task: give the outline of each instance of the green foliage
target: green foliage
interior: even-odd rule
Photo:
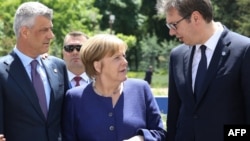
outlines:
[[[156,0],[90,0],[86,1],[74,0],[38,0],[54,10],[54,16],[53,21],[54,27],[53,31],[56,36],[51,45],[49,54],[61,57],[63,39],[66,33],[73,30],[79,30],[90,36],[100,33],[109,33],[110,31],[109,16],[111,13],[115,15],[115,21],[112,26],[113,33],[114,33],[125,41],[128,45],[127,58],[129,62],[129,66],[131,70],[139,70],[144,71],[149,64],[153,64],[155,71],[162,70],[168,70],[168,58],[171,49],[179,43],[167,34],[169,31],[165,25],[165,18],[157,14],[157,10],[155,8],[156,4]],[[216,21],[220,21],[230,29],[236,31],[245,35],[250,36],[250,25],[249,21],[250,17],[250,13],[248,9],[250,5],[250,0],[229,0],[225,1],[217,0],[212,0],[214,7]],[[0,55],[5,55],[12,49],[15,44],[15,36],[12,28],[14,15],[17,8],[20,4],[28,0],[0,0],[0,46],[1,44]]]
[[[250,17],[250,13],[249,9],[250,5],[250,1],[248,0],[237,0],[237,4],[240,8],[239,9],[239,13],[237,14],[241,16],[237,16],[240,18],[235,20],[235,23],[237,27],[237,31],[238,31],[244,35],[248,36],[249,38],[250,34],[250,25],[249,21]]]
[[[144,72],[139,72],[129,71],[127,75],[129,78],[136,78],[143,79],[144,77]]]
[[[150,65],[154,66],[155,69],[155,66],[159,66],[160,64],[158,63],[161,63],[159,59],[161,57],[163,57],[162,64],[167,64],[163,61],[166,60],[164,52],[161,52],[162,47],[158,44],[157,39],[157,38],[154,34],[151,38],[149,34],[146,35],[148,36],[146,36],[141,40],[139,45],[141,46],[141,56],[143,61],[140,62],[139,68],[143,69],[144,71]]]
[[[99,25],[100,19],[101,21],[102,16],[99,12],[99,9],[94,7],[94,0],[83,1],[75,0],[40,0],[40,2],[46,5],[54,11],[53,18],[53,24],[54,26],[53,31],[55,35],[55,39],[53,41],[51,45],[50,51],[49,53],[56,56],[61,57],[61,54],[64,36],[69,32],[73,30],[79,30],[85,33],[90,36],[94,35],[96,33],[100,32]],[[3,23],[4,27],[3,26],[4,35],[0,37],[1,41],[2,50],[0,50],[0,55],[4,55],[12,49],[15,43],[15,38],[14,33],[12,29],[14,15],[16,10],[19,5],[28,0],[19,0],[5,1],[1,0],[0,11],[1,14],[0,19],[0,23],[4,22]]]
[[[0,56],[4,55],[10,52],[10,51],[13,47],[15,44],[15,38],[13,30],[13,19],[15,12],[15,11],[17,7],[17,3],[19,6],[20,0],[5,1],[1,0],[0,1],[0,21],[0,46],[1,44],[0,52]]]
[[[53,9],[54,13],[54,21],[53,19],[54,28],[53,30],[56,37],[56,38],[52,44],[52,48],[50,50],[50,54],[60,57],[62,49],[64,36],[69,32],[72,31],[77,30],[81,31],[90,36],[95,34],[95,33],[99,31],[99,28],[98,23],[99,23],[102,16],[103,15],[99,14],[99,9],[98,9],[93,6],[94,0],[83,1],[73,0],[57,0],[53,1],[47,0],[43,0],[45,1],[40,1],[49,7]]]
[[[219,21],[226,25],[229,29],[235,29],[236,27],[234,21],[236,18],[237,20],[239,7],[236,3],[236,0],[226,0],[228,1],[222,0],[212,0],[212,2],[214,9],[214,16],[216,21]]]
[[[103,17],[100,23],[101,30],[103,30],[109,28],[109,16],[112,12],[113,15],[115,15],[115,21],[113,25],[113,29],[115,32],[116,33],[122,33],[125,35],[135,35],[137,38],[139,34],[142,34],[138,31],[139,27],[138,14],[140,13],[139,11],[141,7],[142,0],[125,0],[127,1],[121,0],[95,0],[95,1],[94,5],[98,8],[100,9],[100,13],[103,13]]]
[[[234,31],[247,36],[249,37],[250,35],[250,25],[249,21],[250,17],[250,13],[249,9],[250,5],[250,1],[248,0],[229,0],[225,1],[221,0],[212,0],[214,9],[215,20],[218,21],[222,22],[222,24],[226,25],[228,28]]]
[[[154,73],[152,77],[152,82],[151,87],[156,88],[167,88],[168,86],[168,74],[166,73],[161,74],[159,73]]]
[[[165,69],[161,69],[157,71],[154,71],[152,78],[152,82],[151,87],[154,88],[167,88],[168,84],[168,77],[167,70]],[[129,78],[133,78],[144,79],[145,73],[146,72],[141,71],[139,72],[129,71],[127,75]]]
[[[128,51],[132,46],[133,48],[136,44],[136,37],[132,35],[126,35],[119,33],[115,35],[127,43],[128,47]]]
[[[180,43],[175,40],[165,41],[167,40],[161,41],[163,42],[158,41],[158,39],[154,33],[151,37],[148,33],[148,35],[140,41],[141,50],[141,54],[140,56],[142,57],[140,63],[139,68],[142,70],[146,70],[146,68],[150,65],[152,65],[155,69],[159,68],[163,68],[168,69],[168,59],[171,49],[178,45]]]

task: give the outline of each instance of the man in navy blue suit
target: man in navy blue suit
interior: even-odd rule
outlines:
[[[169,29],[169,34],[176,37],[180,41],[184,43],[173,49],[170,56],[169,75],[169,96],[167,121],[168,141],[223,141],[224,131],[223,132],[224,125],[231,124],[250,124],[250,39],[237,33],[231,31],[220,23],[213,20],[212,5],[210,0],[166,0],[163,6],[163,11],[166,16],[166,24]],[[203,74],[200,76],[200,68],[203,68]],[[204,67],[199,67],[202,63]]]
[[[46,59],[41,59],[40,55],[48,52],[49,48],[50,42],[54,37],[53,31],[52,16],[53,11],[46,6],[38,2],[26,2],[19,6],[16,12],[14,20],[14,30],[16,37],[16,44],[12,52],[0,59],[0,134],[4,134],[4,137],[9,141],[57,141],[60,139],[61,121],[62,106],[64,95],[69,88],[69,84],[66,67],[63,60],[49,55]],[[31,62],[36,62],[37,66],[33,68]],[[36,87],[38,83],[36,82],[40,82],[38,87]]]

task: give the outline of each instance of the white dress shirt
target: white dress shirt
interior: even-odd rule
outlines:
[[[51,89],[48,81],[46,73],[44,67],[41,62],[40,57],[39,55],[36,59],[39,62],[37,66],[37,71],[38,71],[43,82],[44,87],[46,96],[47,107],[49,108],[50,98]],[[30,64],[32,60],[35,60],[32,58],[31,58],[28,56],[19,51],[15,46],[14,48],[14,52],[17,54],[21,61],[31,81],[32,81],[31,74],[31,66]],[[21,73],[20,75],[22,75]]]
[[[81,84],[79,85],[86,85],[91,82],[90,81],[90,80],[86,73],[85,72],[81,74],[80,77],[82,78],[79,83]],[[76,75],[69,71],[68,72],[68,77],[72,87],[73,87],[77,84],[76,83],[74,79],[75,76],[76,78]]]
[[[217,44],[221,35],[223,31],[223,27],[221,23],[217,22],[219,23],[215,23],[219,26],[218,27],[215,33],[206,41],[204,45],[207,47],[206,50],[205,55],[206,53],[207,63],[207,68],[208,68],[211,61],[211,59]],[[202,45],[196,45],[196,47],[193,58],[192,69],[192,87],[194,91],[194,88],[195,80],[196,76],[198,67],[201,57],[201,53],[200,46]]]

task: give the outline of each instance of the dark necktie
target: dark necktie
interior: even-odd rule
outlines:
[[[206,48],[206,47],[207,46],[203,45],[200,47],[201,51],[201,59],[199,63],[199,65],[197,71],[195,82],[194,93],[195,98],[197,101],[197,98],[201,91],[202,86],[204,82],[204,79],[206,75],[207,67],[207,60],[205,52]]]
[[[80,81],[82,78],[78,76],[74,77],[74,79],[76,83],[75,87],[76,86],[80,86]]]
[[[36,91],[40,106],[45,117],[46,119],[47,115],[47,105],[45,93],[44,86],[41,78],[36,68],[37,68],[38,61],[37,60],[33,60],[31,63],[31,72],[32,82]]]

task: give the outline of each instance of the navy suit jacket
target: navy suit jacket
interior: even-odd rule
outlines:
[[[225,124],[250,124],[250,39],[236,33],[232,32],[225,28],[217,44],[209,66],[203,87],[196,102],[195,102],[192,89],[192,63],[194,51],[194,47],[190,47],[183,44],[172,50],[170,58],[169,81],[169,100],[167,120],[168,137],[168,141],[223,141],[223,128]]]
[[[50,56],[47,58],[41,60],[46,72],[49,84],[51,89],[50,103],[47,120],[44,116],[39,105],[38,99],[34,88],[30,79],[22,63],[18,56],[13,52],[6,56],[5,56],[0,59],[0,134],[3,133],[8,141],[57,141],[59,137],[61,117],[63,99],[65,94],[69,87],[69,82],[68,80],[66,67],[62,59]]]

